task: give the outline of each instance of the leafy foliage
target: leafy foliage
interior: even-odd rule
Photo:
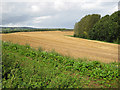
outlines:
[[[74,36],[85,38],[88,38],[89,37],[88,32],[91,28],[92,30],[93,25],[100,19],[100,15],[96,14],[91,14],[93,15],[87,15],[81,19],[81,21],[75,24],[74,31]]]
[[[112,42],[119,43],[120,37],[120,32],[119,27],[120,29],[120,24],[117,23],[120,22],[120,17],[118,15],[120,12],[120,11],[116,11],[118,12],[113,13],[111,16],[107,15],[103,17],[98,21],[100,22],[97,22],[94,26],[89,32],[90,39],[100,40],[103,41]]]
[[[93,15],[95,14],[86,16],[85,17],[81,19],[81,21],[75,24],[74,31],[74,36],[77,37],[85,38],[93,40],[98,40],[102,41],[115,43],[120,44],[120,29],[119,31],[120,27],[120,11],[116,11],[118,12],[114,12],[112,15],[108,16],[110,15],[106,15],[100,19],[100,15]]]
[[[118,78],[120,75],[119,73],[118,75],[118,66],[117,68],[118,63],[111,63],[109,64],[101,63],[97,61],[85,61],[81,59],[78,59],[78,60],[63,56],[55,52],[46,52],[39,48],[39,50],[36,50],[32,48],[28,45],[24,45],[24,46],[16,44],[13,44],[9,42],[2,42],[2,83],[3,83],[2,87],[5,88],[84,88],[82,87],[87,88],[88,86],[93,88],[104,87],[118,87],[117,82],[118,84]],[[96,84],[92,83],[95,82]],[[97,83],[97,87],[96,85]]]

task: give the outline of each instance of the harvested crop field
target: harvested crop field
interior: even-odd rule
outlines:
[[[5,41],[10,41],[14,43],[25,44],[29,44],[31,47],[36,48],[41,47],[47,51],[55,49],[54,50],[57,52],[63,55],[72,56],[70,57],[79,58],[85,58],[91,60],[96,60],[107,63],[116,61],[117,63],[118,59],[118,46],[117,44],[113,44],[104,42],[97,41],[84,39],[71,37],[67,36],[68,35],[73,35],[73,31],[45,31],[43,32],[22,32],[6,34],[2,34],[2,40]]]

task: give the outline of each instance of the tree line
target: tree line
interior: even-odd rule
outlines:
[[[72,31],[73,29],[59,28],[37,28],[23,27],[1,27],[0,29],[0,33],[9,33],[22,32],[29,32],[42,31]]]
[[[101,18],[101,15],[97,14],[87,15],[80,20],[79,22],[75,23],[74,30],[74,36],[77,37],[89,39],[93,40],[97,40],[109,42],[116,43],[120,44],[120,11],[117,11],[115,12],[111,15],[105,15],[105,16]]]

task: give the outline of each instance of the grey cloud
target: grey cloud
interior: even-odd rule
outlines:
[[[113,10],[113,7],[118,4],[116,2],[112,3],[108,2],[103,2],[97,5],[100,5],[95,8],[89,9],[90,8],[85,9],[82,8],[82,4],[79,2],[80,3],[74,2],[57,3],[53,2],[39,2],[41,3],[35,2],[32,3],[28,2],[4,2],[2,7],[3,7],[2,17],[3,25],[9,25],[11,23],[15,25],[18,24],[22,26],[23,25],[29,25],[37,27],[60,27],[73,28],[75,23],[75,22],[79,21],[82,17],[88,14],[101,14],[103,16],[107,14],[111,14],[111,12],[108,12],[111,10],[111,6]],[[51,16],[51,18],[47,18],[38,23],[34,23],[34,18],[40,17],[44,17],[42,16]],[[85,3],[84,4],[85,6]]]
[[[118,3],[118,10],[120,10],[120,0]]]
[[[3,15],[2,21],[3,23],[1,24],[5,25],[3,24],[15,23],[13,24],[17,23],[21,23],[30,19],[31,18],[26,15],[21,15],[23,16],[17,16],[5,17],[5,19]]]

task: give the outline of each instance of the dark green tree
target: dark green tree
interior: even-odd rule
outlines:
[[[118,11],[116,12],[109,16],[110,15],[107,15],[103,17],[95,24],[91,30],[89,30],[89,38],[91,39],[105,41],[109,42],[113,42],[118,43],[120,39],[120,24],[119,23],[120,19],[119,15],[120,11]]]
[[[92,30],[92,28],[96,22],[98,22],[101,16],[98,14],[94,14],[90,15],[87,15],[80,20],[79,22],[75,24],[74,29],[74,36],[79,37],[85,38],[89,38],[88,32],[91,28]]]

